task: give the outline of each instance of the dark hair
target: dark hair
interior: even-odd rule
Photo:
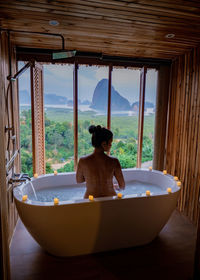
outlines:
[[[107,144],[110,139],[112,139],[113,135],[113,134],[110,130],[100,126],[101,125],[94,126],[96,125],[91,125],[88,130],[89,130],[89,133],[92,134],[91,142],[93,147],[100,147],[102,143],[102,142],[106,141]]]

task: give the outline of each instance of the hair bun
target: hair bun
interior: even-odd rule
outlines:
[[[96,128],[97,131],[99,131],[103,128],[99,125],[97,125]]]
[[[97,130],[95,129],[97,129],[95,125],[91,125],[88,129],[89,133],[92,134]]]

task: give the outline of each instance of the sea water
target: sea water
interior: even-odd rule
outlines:
[[[37,200],[43,202],[52,202],[55,197],[59,199],[59,201],[76,200],[83,199],[84,195],[86,189],[85,186],[69,185],[67,186],[61,186],[51,187],[43,189],[36,191],[37,195]],[[126,182],[126,186],[125,190],[118,190],[124,195],[130,195],[143,196],[146,194],[146,190],[150,191],[152,195],[157,195],[166,193],[166,190],[162,189],[160,186],[147,183],[144,183],[137,181]],[[36,200],[36,198],[34,194],[28,196],[30,200]]]

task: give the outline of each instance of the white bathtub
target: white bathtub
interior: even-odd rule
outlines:
[[[123,171],[124,177],[126,182],[130,181],[134,179],[142,182],[154,184],[161,186],[166,192],[161,195],[157,195],[137,197],[134,195],[125,196],[121,199],[114,197],[97,198],[92,202],[87,199],[61,202],[57,206],[52,202],[36,202],[28,200],[24,203],[21,196],[28,194],[32,191],[29,183],[20,185],[14,189],[14,195],[16,206],[22,221],[29,232],[33,237],[45,250],[54,255],[59,256],[72,256],[135,246],[147,244],[153,240],[159,233],[168,220],[176,206],[180,190],[172,176],[163,174],[162,172],[137,169],[128,169]],[[75,177],[75,173],[66,173],[57,175],[44,175],[31,180],[36,190],[47,187],[55,186],[76,184]],[[169,186],[172,190],[172,194],[168,194],[166,190]]]

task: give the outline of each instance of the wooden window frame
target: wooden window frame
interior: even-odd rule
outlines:
[[[33,174],[39,174],[37,175],[45,174],[46,172],[45,153],[45,136],[44,113],[44,105],[43,82],[43,68],[41,64],[35,63],[35,65],[30,68],[31,91],[31,107],[32,129],[32,147],[33,169]]]
[[[137,163],[136,167],[139,168],[141,168],[142,154],[143,134],[144,120],[144,112],[145,96],[146,82],[146,78],[147,68],[145,67],[143,67],[140,72],[140,86],[139,103],[139,107],[138,126],[138,137],[137,156]]]

